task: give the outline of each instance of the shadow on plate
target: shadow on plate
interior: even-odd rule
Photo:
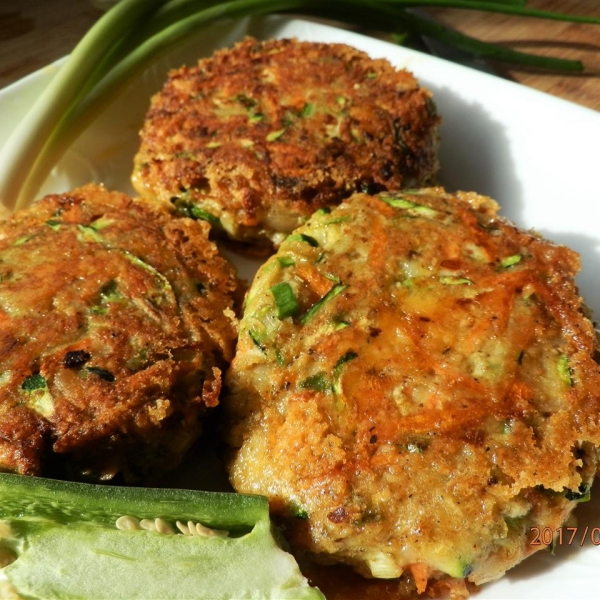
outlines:
[[[501,205],[501,213],[518,223],[523,203],[523,190],[517,178],[509,140],[503,124],[493,119],[485,106],[479,103],[469,103],[448,88],[438,88],[434,85],[428,84],[443,120],[440,131],[441,139],[439,159],[441,167],[440,174],[440,181],[448,191],[471,191],[491,197]]]

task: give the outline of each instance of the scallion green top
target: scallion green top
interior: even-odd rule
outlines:
[[[599,25],[600,19],[527,9],[527,0],[232,0],[128,0],[119,2],[100,19],[76,47],[68,60],[13,133],[0,152],[0,201],[9,209],[25,207],[34,200],[43,181],[68,147],[129,82],[160,53],[168,51],[175,43],[188,36],[197,35],[199,28],[219,19],[282,12],[289,12],[336,19],[359,24],[396,35],[396,39],[410,39],[409,33],[423,34],[450,44],[479,56],[541,68],[569,71],[583,71],[583,65],[577,61],[541,57],[481,42],[423,18],[407,10],[421,6],[435,6],[471,10],[480,10],[532,17],[578,22]],[[302,116],[310,117],[311,107],[306,106]],[[283,133],[275,132],[271,136],[275,142]]]

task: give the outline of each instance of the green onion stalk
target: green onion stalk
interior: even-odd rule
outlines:
[[[34,200],[50,171],[73,142],[135,77],[177,43],[197,33],[200,28],[222,19],[277,13],[329,18],[369,27],[395,35],[397,39],[405,39],[412,34],[426,35],[485,58],[565,72],[579,72],[583,70],[582,62],[537,56],[482,42],[424,18],[410,9],[426,7],[438,7],[495,12],[527,17],[559,20],[599,25],[600,19],[527,9],[525,0],[228,0],[126,0],[117,3],[100,18],[79,43],[7,141],[0,151],[0,202],[10,210],[24,208]]]

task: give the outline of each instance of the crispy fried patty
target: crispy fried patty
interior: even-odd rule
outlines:
[[[493,580],[540,547],[531,545],[532,527],[556,529],[588,492],[595,470],[595,445],[600,443],[600,379],[595,332],[584,312],[573,280],[580,264],[575,252],[518,229],[498,216],[495,201],[470,193],[447,194],[440,188],[373,196],[358,193],[332,211],[319,211],[281,245],[278,252],[261,268],[247,295],[237,352],[227,378],[228,442],[235,448],[229,474],[236,490],[268,495],[273,511],[287,519],[292,543],[325,563],[346,562],[364,575],[382,578],[410,577],[421,592],[430,580],[447,577],[481,583]]]
[[[217,405],[223,367],[232,356],[236,330],[231,305],[236,283],[234,271],[208,239],[209,224],[172,216],[126,196],[91,185],[66,194],[49,196],[0,224],[0,470],[39,475],[58,474],[107,480],[120,471],[128,481],[175,465],[200,432],[202,420],[208,408]]]
[[[336,204],[356,190],[373,192],[386,189],[419,186],[431,181],[437,171],[437,116],[431,97],[407,71],[394,69],[386,60],[372,60],[364,53],[345,45],[279,40],[262,42],[249,38],[229,49],[221,50],[192,68],[183,67],[172,72],[162,91],[153,97],[141,135],[141,146],[134,162],[133,185],[143,197],[170,200],[186,213],[209,220],[234,240],[277,243],[319,207]]]

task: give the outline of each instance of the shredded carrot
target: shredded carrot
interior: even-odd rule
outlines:
[[[428,565],[424,563],[415,563],[408,566],[411,572],[414,579],[418,595],[422,593],[426,590],[428,581],[430,574],[430,569]]]
[[[307,283],[311,290],[315,292],[320,297],[325,296],[333,286],[334,282],[327,278],[316,269],[314,265],[307,263],[297,265],[296,270],[296,274]]]

